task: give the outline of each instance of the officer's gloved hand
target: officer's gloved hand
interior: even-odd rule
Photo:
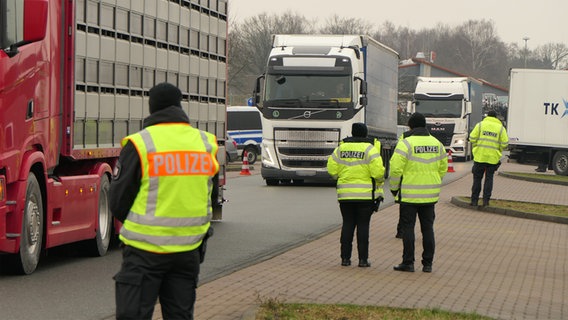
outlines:
[[[207,246],[207,242],[209,238],[213,236],[214,232],[214,230],[212,226],[210,226],[202,241],[202,243],[198,249],[199,249],[200,259],[200,263],[203,263],[205,257]]]

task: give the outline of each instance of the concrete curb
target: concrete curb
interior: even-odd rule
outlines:
[[[521,218],[543,221],[545,221],[564,224],[568,224],[568,218],[564,217],[550,216],[537,213],[525,212],[502,208],[490,206],[487,207],[479,206],[476,208],[470,206],[469,202],[459,199],[459,197],[451,197],[451,203],[457,206],[465,208],[469,208],[475,210],[493,213]],[[494,200],[500,200],[499,198]]]
[[[516,175],[516,172],[498,172],[499,175],[508,178],[527,181],[531,182],[544,183],[551,184],[568,186],[568,181],[558,181],[546,179],[542,179],[537,177],[532,177],[522,176]],[[543,176],[545,176],[544,173]]]

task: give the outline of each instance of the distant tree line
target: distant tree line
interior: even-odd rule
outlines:
[[[423,52],[428,59],[431,52],[435,53],[434,64],[508,88],[508,74],[510,68],[568,69],[568,47],[563,43],[549,43],[530,50],[516,43],[507,44],[501,40],[492,20],[469,20],[456,27],[442,24],[419,30],[396,26],[392,22],[386,21],[379,27],[361,18],[347,18],[336,15],[327,18],[324,22],[319,24],[314,20],[310,20],[298,13],[288,11],[281,14],[262,14],[248,18],[239,23],[230,22],[228,46],[229,61],[228,66],[229,72],[228,83],[229,104],[235,105],[244,104],[247,98],[251,96],[256,77],[264,72],[264,68],[271,48],[272,34],[367,34],[398,52],[402,61],[416,56],[418,52]]]

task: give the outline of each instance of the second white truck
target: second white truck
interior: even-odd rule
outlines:
[[[469,133],[482,118],[482,98],[481,89],[482,83],[470,77],[418,77],[413,101],[409,103],[408,111],[411,113],[420,112],[426,117],[427,127],[431,134],[443,143],[447,151],[451,150],[454,158],[465,161],[472,157],[472,149],[468,139]]]
[[[351,127],[354,122],[363,122],[367,124],[370,136],[377,138],[382,142],[382,155],[386,166],[397,140],[398,53],[367,36],[355,35],[275,35],[265,74],[258,78],[254,94],[256,104],[262,114],[262,161],[261,174],[267,185],[276,185],[282,182],[301,182],[305,179],[332,180],[326,169],[327,159],[341,140],[351,134]]]
[[[552,169],[558,175],[568,176],[568,70],[511,69],[510,74],[510,90],[508,112],[508,127],[510,158],[519,162],[526,162],[532,160],[542,161],[548,169]]]

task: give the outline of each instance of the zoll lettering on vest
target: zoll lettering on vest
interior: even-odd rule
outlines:
[[[414,146],[414,153],[418,154],[427,153],[438,153],[439,151],[439,150],[438,146]]]
[[[190,152],[182,151],[180,152],[172,152],[148,153],[149,170],[149,176],[153,177],[157,176],[180,175],[214,175],[214,169],[213,160],[210,154],[206,152]]]

